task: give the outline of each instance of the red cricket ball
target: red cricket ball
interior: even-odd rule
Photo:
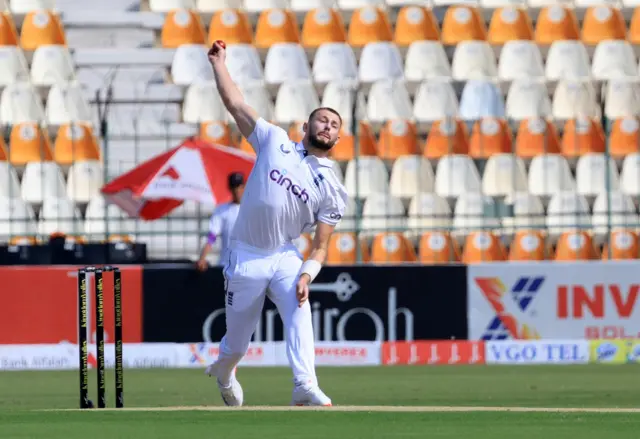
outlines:
[[[221,40],[217,40],[216,43],[217,43],[224,49],[226,49],[226,44],[225,42]]]

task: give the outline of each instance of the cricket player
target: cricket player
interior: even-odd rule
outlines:
[[[224,43],[217,41],[208,53],[220,96],[225,106],[236,122],[239,130],[252,146],[257,154],[256,162],[247,182],[236,222],[232,232],[224,270],[226,297],[226,334],[221,340],[219,358],[205,370],[207,375],[216,377],[223,401],[230,406],[243,405],[243,391],[235,375],[235,368],[246,353],[267,296],[276,306],[283,322],[288,360],[293,371],[292,405],[330,406],[333,402],[319,388],[315,370],[315,353],[309,293],[309,285],[318,274],[326,257],[329,238],[344,214],[348,198],[346,191],[333,172],[333,162],[326,156],[338,140],[342,121],[338,113],[330,108],[320,108],[313,111],[303,127],[305,134],[301,143],[291,142],[286,131],[265,121],[245,101],[226,68]],[[292,241],[312,229],[314,225],[315,233],[309,258],[305,263]]]
[[[199,271],[205,271],[208,266],[206,257],[212,246],[219,238],[221,242],[220,263],[223,264],[226,259],[225,255],[228,249],[231,231],[235,223],[238,214],[240,203],[244,190],[245,183],[243,174],[235,172],[228,175],[228,187],[232,196],[232,201],[216,207],[210,219],[209,226],[209,232],[207,240],[202,250],[196,266]]]

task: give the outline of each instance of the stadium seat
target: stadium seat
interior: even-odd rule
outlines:
[[[451,76],[451,68],[444,48],[439,41],[415,41],[409,45],[405,58],[404,77],[408,82],[419,83],[424,80],[435,78],[446,78]]]
[[[629,154],[624,158],[620,175],[621,189],[625,193],[632,196],[640,196],[640,153],[636,152]]]
[[[297,238],[293,240],[293,243],[296,247],[299,253],[301,254],[303,261],[307,260],[310,254],[312,246],[312,239],[309,233],[303,233]]]
[[[488,117],[480,119],[474,124],[469,144],[469,155],[474,158],[479,159],[485,159],[490,157],[495,154],[508,153],[512,152],[512,133],[506,120]]]
[[[214,13],[226,9],[238,9],[242,8],[243,0],[196,0],[196,9],[201,13]]]
[[[261,50],[266,50],[275,44],[291,43],[296,44],[300,43],[300,35],[296,18],[292,11],[274,8],[262,11],[257,22],[254,43],[257,48]]]
[[[227,120],[227,112],[219,95],[215,81],[205,83],[195,83],[188,88],[184,98],[183,109],[183,120],[188,123],[195,123],[213,121],[221,121],[223,122]]]
[[[22,51],[19,47],[8,46],[0,46],[0,59],[2,59],[3,67],[0,71],[0,86],[4,86],[29,80],[29,67],[25,57]],[[3,26],[0,23],[0,32]]]
[[[506,234],[513,234],[520,230],[538,230],[546,228],[546,219],[543,205],[539,197],[526,192],[514,192],[506,195],[503,204],[512,211],[502,217],[503,228]]]
[[[353,232],[356,228],[356,219],[358,210],[358,204],[355,198],[349,197],[346,204],[346,208],[342,219],[335,228],[336,232]]]
[[[553,95],[552,114],[557,123],[564,123],[564,121],[581,117],[600,118],[600,111],[596,101],[596,93],[592,83],[588,80],[584,81],[580,80],[560,80]]]
[[[36,204],[41,204],[45,198],[56,198],[66,196],[66,187],[63,175],[59,167],[55,162],[48,161],[37,162],[33,161],[26,164],[22,180],[21,193],[24,200],[29,203]]]
[[[493,154],[487,161],[482,178],[482,192],[489,196],[498,197],[506,196],[514,192],[527,191],[528,187],[527,176],[524,162],[518,157],[512,154]]]
[[[264,70],[265,80],[268,85],[279,85],[285,82],[303,80],[311,80],[311,70],[306,55],[302,47],[296,43],[275,43],[270,47],[266,57]]]
[[[74,202],[80,204],[86,204],[94,197],[99,194],[101,188],[105,183],[103,175],[102,165],[99,161],[91,160],[79,160],[70,165],[69,174],[67,182],[67,197]]]
[[[464,264],[474,264],[488,262],[497,262],[506,260],[506,250],[498,237],[490,232],[480,231],[469,234],[465,240],[461,260]]]
[[[49,161],[53,159],[50,139],[47,131],[43,129],[35,122],[25,122],[16,124],[12,128],[10,138],[10,161],[13,166],[18,167],[22,167],[31,162]]]
[[[497,68],[496,59],[493,51],[487,42],[483,41],[462,41],[456,46],[451,65],[453,79],[459,81],[464,81],[476,78],[492,78],[497,76]]]
[[[385,7],[385,0],[335,0],[334,5],[341,10],[348,12],[352,11],[368,6],[374,6]]]
[[[618,160],[629,154],[635,153],[640,151],[640,138],[638,134],[639,123],[637,117],[625,117],[614,120],[609,136],[609,153]]]
[[[200,133],[199,137],[204,140],[211,143],[228,146],[236,146],[236,143],[232,137],[230,128],[225,122],[217,121],[211,121],[207,122],[202,122],[200,126]]]
[[[423,150],[423,155],[431,160],[435,160],[450,154],[456,154],[467,155],[469,147],[469,137],[466,124],[459,120],[449,119],[435,121],[430,130]]]
[[[58,84],[54,85],[49,89],[45,111],[46,120],[49,125],[58,126],[74,122],[92,122],[92,117],[88,103],[85,98],[86,95],[78,81],[72,81],[62,84]]]
[[[356,148],[354,137],[351,131],[351,127],[343,123],[340,134],[340,140],[331,150],[330,154],[332,158],[337,161],[348,161],[354,159],[356,155]],[[366,121],[359,121],[358,126],[358,143],[359,149],[357,155],[362,156],[377,156],[376,145],[376,140],[371,127]]]
[[[396,119],[387,121],[380,133],[377,148],[378,156],[383,159],[392,161],[402,156],[413,155],[419,154],[418,140],[418,136],[415,124],[410,121],[402,119]]]
[[[267,10],[272,9],[284,9],[288,7],[288,0],[244,0],[244,7],[248,13],[253,14],[260,13]]]
[[[551,198],[547,210],[547,225],[549,236],[552,241],[556,239],[565,232],[579,230],[590,227],[591,225],[591,216],[588,202],[585,197],[573,191],[561,191],[556,193]]]
[[[33,51],[43,45],[66,45],[66,40],[63,27],[59,16],[48,10],[38,10],[27,13],[21,28],[20,45],[24,50]]]
[[[551,115],[552,106],[548,94],[546,85],[543,80],[533,78],[514,80],[510,87],[506,98],[505,107],[505,113],[507,118],[517,121],[521,121],[529,119],[545,118]]]
[[[414,240],[421,236],[424,232],[433,232],[435,231],[446,232],[451,229],[452,221],[452,214],[450,205],[444,198],[436,194],[423,192],[419,193],[412,197],[409,204],[407,222],[408,229],[406,235],[409,239]]]
[[[492,198],[479,192],[469,192],[461,194],[457,199],[454,207],[452,236],[459,240],[464,236],[471,233],[488,229],[498,229],[500,224],[495,203]]]
[[[534,38],[539,45],[549,46],[556,41],[569,40],[579,40],[579,33],[578,22],[573,10],[566,6],[559,4],[543,7],[538,15]]]
[[[4,125],[14,125],[26,122],[44,121],[45,119],[42,103],[36,92],[35,88],[29,83],[23,82],[19,82],[7,86],[4,88],[0,97],[0,122]]]
[[[7,197],[0,197],[0,240],[7,241],[14,241],[21,238],[27,238],[32,237],[37,234],[37,226],[35,213],[30,205],[24,202],[22,198],[18,197],[9,198]]]
[[[304,14],[315,9],[322,8],[333,8],[335,5],[335,0],[290,0],[290,7],[295,13],[300,14]]]
[[[393,40],[395,44],[401,47],[408,47],[413,43],[419,41],[440,41],[440,32],[438,26],[437,20],[431,10],[423,7],[413,6],[403,6],[399,11],[396,20]]]
[[[337,43],[346,43],[347,37],[344,23],[340,14],[336,9],[323,7],[307,12],[303,24],[301,38],[301,42],[304,47],[308,49],[314,49],[326,44]]]
[[[178,9],[196,9],[195,0],[149,0],[149,4],[150,10],[154,12],[167,13],[173,10]]]
[[[384,9],[373,6],[365,6],[355,10],[348,25],[347,40],[350,45],[355,48],[361,48],[370,43],[384,41],[393,41],[392,27]]]
[[[260,56],[255,47],[249,44],[228,44],[226,50],[226,65],[233,80],[237,84],[254,81],[259,81],[264,79],[264,74],[261,61]]]
[[[620,10],[612,6],[599,5],[587,8],[582,24],[581,37],[582,41],[588,45],[595,46],[599,43],[606,40],[626,40],[626,27],[623,15]]]
[[[245,137],[241,137],[241,140],[238,146],[239,149],[244,152],[254,157],[256,157],[256,153],[252,146],[247,140]]]
[[[278,124],[288,124],[296,122],[305,122],[312,111],[320,106],[316,92],[311,81],[288,81],[281,84],[276,97],[275,106],[275,119]]]
[[[405,262],[416,262],[417,258],[413,246],[401,233],[394,232],[388,233],[379,233],[374,238],[371,247],[371,262],[377,264],[381,264],[385,263],[394,264]]]
[[[640,84],[637,77],[610,78],[606,85],[606,89],[604,99],[605,103],[604,108],[604,114],[608,120],[613,120],[623,118],[629,116],[636,116],[640,115]]]
[[[559,40],[553,42],[550,47],[547,56],[545,72],[547,80],[556,81],[566,79],[585,78],[589,78],[591,72],[588,53],[582,42],[578,41],[571,41]]]
[[[498,118],[505,118],[505,105],[503,97],[496,80],[492,79],[470,79],[466,83],[463,89],[459,104],[459,117],[463,120],[468,122],[487,117]]]
[[[106,205],[103,196],[99,195],[92,198],[87,205],[85,214],[84,231],[90,239],[105,239],[105,233],[120,235],[128,235],[135,230],[135,220],[130,219],[126,219],[125,214],[117,205],[110,203]]]
[[[573,179],[569,165],[565,158],[557,154],[542,154],[534,157],[531,161],[529,169],[528,183],[529,191],[533,194],[539,196],[549,197],[561,191],[570,191],[575,190],[575,183]]]
[[[193,45],[185,44],[176,49],[171,66],[171,75],[174,84],[185,86],[201,82],[207,82],[213,80],[213,71],[207,56],[208,48],[202,45]]]
[[[4,146],[4,140],[0,146],[0,152],[3,156],[0,161],[0,180],[2,183],[0,186],[0,198],[19,198],[21,195],[20,184],[17,172],[9,162],[7,152]]]
[[[343,127],[351,126],[352,122],[352,114],[355,108],[356,118],[361,121],[366,119],[366,102],[364,93],[360,92],[356,93],[358,89],[356,81],[345,80],[341,81],[330,81],[323,89],[321,105],[335,109],[340,114],[343,120]],[[340,141],[343,142],[344,138]]]
[[[73,123],[64,125],[60,127],[55,141],[54,154],[54,159],[60,166],[69,166],[78,161],[97,161],[101,160],[101,154],[92,126],[86,123],[81,123],[75,122]]]
[[[217,40],[223,40],[227,45],[236,44],[253,44],[253,33],[250,21],[246,14],[240,10],[234,9],[223,9],[214,13],[209,24],[208,43],[210,47]]]
[[[369,93],[367,104],[367,118],[371,124],[382,124],[391,119],[411,119],[413,111],[410,97],[406,88],[403,80],[381,80],[373,84]]]
[[[413,116],[419,124],[430,126],[434,122],[450,118],[456,118],[458,114],[458,108],[459,106],[455,91],[451,83],[444,77],[439,79],[432,79],[421,83],[415,96],[413,108]]]
[[[640,44],[640,9],[634,6],[634,11],[631,17],[630,22],[628,36],[627,38],[630,44],[634,45]]]
[[[425,158],[415,155],[402,155],[397,157],[392,166],[390,180],[389,189],[391,195],[400,198],[410,198],[423,193],[433,192],[434,186],[434,175],[431,163]]]
[[[486,27],[479,11],[476,7],[471,7],[463,5],[454,5],[447,9],[443,20],[441,38],[443,44],[453,46],[458,44],[463,41],[472,40],[486,40]]]
[[[594,51],[591,71],[594,79],[599,80],[608,80],[624,76],[637,76],[638,69],[633,48],[629,42],[620,40],[607,40],[599,42]]]
[[[256,110],[257,113],[261,115],[265,120],[272,121],[274,120],[274,106],[269,94],[262,81],[255,81],[250,83],[246,83],[239,86],[240,91],[244,97],[247,104]],[[236,122],[227,111],[227,120],[229,124],[233,126]]]
[[[166,14],[161,33],[161,43],[164,48],[177,48],[182,45],[205,45],[205,30],[200,17],[194,10],[184,9],[175,9]]]
[[[545,154],[560,154],[560,142],[555,125],[549,121],[541,118],[532,118],[525,120],[521,120],[519,126],[514,149],[516,154],[520,157],[526,159],[530,159],[538,155]]]
[[[602,260],[632,260],[640,258],[640,239],[637,232],[632,230],[616,230],[610,234],[608,242],[604,244],[602,252]]]
[[[56,234],[71,235],[81,235],[83,232],[83,226],[80,213],[71,200],[65,197],[47,197],[43,199],[42,206],[38,228],[40,234],[48,236]]]
[[[530,18],[527,13],[526,9],[512,6],[507,6],[496,9],[493,13],[490,23],[486,41],[493,45],[503,45],[510,41],[517,40],[533,40],[533,29]]]
[[[293,122],[289,125],[288,134],[290,140],[297,143],[301,142],[304,136],[303,126],[306,121],[297,121]],[[338,168],[339,170],[339,165]]]
[[[499,60],[498,69],[498,76],[501,81],[510,81],[528,78],[544,78],[544,68],[541,54],[539,49],[534,42],[517,40],[512,40],[505,43],[502,49]]]
[[[598,254],[594,246],[592,238],[587,232],[581,231],[564,232],[559,238],[556,246],[555,261],[559,261],[593,260],[598,258]]]
[[[526,230],[517,231],[510,246],[508,256],[508,261],[542,261],[548,259],[550,256],[550,250],[547,245],[545,236],[542,231]]]
[[[618,191],[620,186],[618,171],[614,161],[606,158],[605,154],[599,153],[589,153],[578,157],[576,169],[576,188],[578,193],[587,197],[595,197],[608,191]]]
[[[313,60],[312,71],[313,81],[317,84],[326,84],[333,81],[356,81],[358,77],[358,68],[354,52],[348,44],[337,42],[325,43],[320,45],[315,53]]]
[[[398,229],[403,229],[406,225],[405,209],[401,200],[385,193],[373,193],[366,196],[363,207],[361,227],[363,232],[363,237],[372,236],[380,232]]]
[[[31,69],[31,80],[34,85],[41,86],[47,86],[64,83],[73,80],[75,76],[73,62],[70,54],[68,50],[65,46],[55,45],[41,45],[34,51]]]
[[[327,251],[326,265],[348,265],[358,262],[357,255],[357,243],[359,244],[361,252],[361,259],[366,263],[369,259],[368,249],[365,242],[357,238],[355,233],[349,232],[338,232],[331,235]]]
[[[4,13],[0,13],[0,45],[5,46],[17,46],[19,39],[15,24],[11,15],[12,14]]]
[[[453,262],[459,262],[461,253],[458,243],[446,232],[435,231],[433,232],[427,232],[421,235],[419,244],[418,261],[424,264],[445,264]]]
[[[561,146],[561,153],[567,157],[573,158],[590,153],[603,153],[605,150],[605,136],[604,131],[598,120],[582,117],[578,117],[580,118],[569,120],[565,123]]]
[[[365,198],[374,193],[388,193],[388,186],[389,180],[388,173],[383,161],[380,158],[372,156],[359,157],[357,161],[358,168],[356,170],[356,160],[350,160],[347,164],[345,175],[345,186],[349,195],[355,198]],[[356,186],[356,177],[359,179]]]
[[[360,55],[358,75],[359,81],[365,84],[370,84],[381,80],[399,78],[403,78],[403,66],[402,57],[399,50],[393,43],[381,42],[373,42],[364,46]]]
[[[618,190],[613,190],[609,192],[602,192],[597,196],[593,205],[593,214],[592,219],[593,233],[596,243],[601,243],[605,241],[610,231],[638,229],[637,228],[640,219],[636,211],[632,197]]]
[[[6,2],[8,6],[7,11],[9,11],[15,15],[25,15],[32,11],[44,9],[47,10],[51,10],[55,8],[56,4],[55,0],[7,0]]]
[[[481,180],[476,167],[473,162],[468,156],[460,154],[450,154],[441,157],[437,164],[435,176],[435,193],[443,197],[447,197],[456,198],[461,195],[468,193],[476,193],[481,191]]]

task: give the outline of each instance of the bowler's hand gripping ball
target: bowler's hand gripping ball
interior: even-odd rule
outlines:
[[[224,41],[220,40],[216,40],[214,44],[212,46],[209,52],[210,55],[214,55],[217,54],[218,50],[218,46],[217,48],[216,44],[224,49],[226,49],[226,45]]]

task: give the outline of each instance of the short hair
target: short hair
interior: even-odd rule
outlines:
[[[319,107],[312,111],[309,116],[308,120],[311,121],[312,119],[319,111],[324,110],[328,111],[334,114],[339,118],[340,124],[342,127],[343,121],[340,115],[335,109],[328,107]]]

